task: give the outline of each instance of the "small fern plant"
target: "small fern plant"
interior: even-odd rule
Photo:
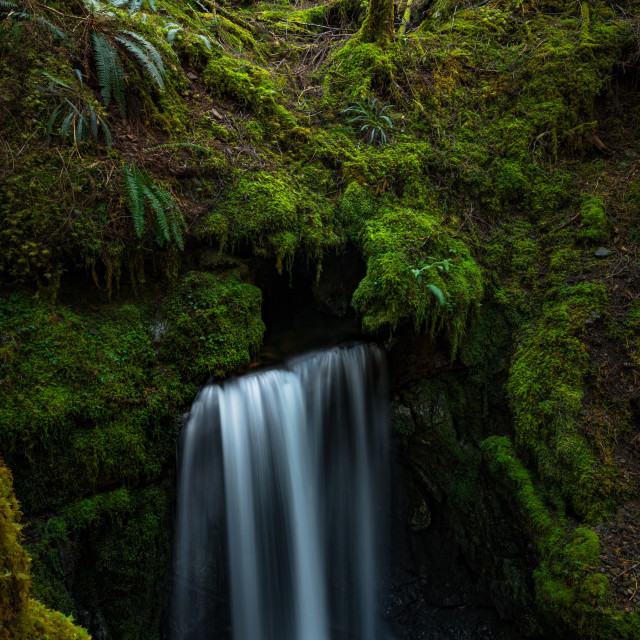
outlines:
[[[393,123],[391,119],[385,112],[394,105],[390,105],[382,106],[375,98],[361,101],[343,110],[342,113],[354,116],[347,122],[351,125],[360,126],[359,131],[364,141],[371,145],[385,146],[387,142],[387,134],[385,129],[393,129]]]
[[[187,34],[187,39],[189,36],[189,31],[179,24],[174,22],[168,22],[163,26],[163,30],[166,31],[167,43],[173,44],[178,33],[183,32]],[[193,36],[204,44],[208,51],[212,51],[212,43],[210,39],[202,34],[193,34]]]
[[[441,272],[447,273],[454,267],[451,259],[446,258],[441,260],[428,263],[423,259],[416,268],[412,268],[411,270],[419,285],[423,284],[424,277],[430,270],[435,269]],[[448,305],[445,295],[439,287],[433,284],[425,284],[426,288],[430,290],[442,308]],[[428,260],[435,260],[432,256],[428,256]]]
[[[142,238],[147,220],[151,219],[157,243],[161,248],[166,243],[174,241],[180,249],[184,249],[184,239],[183,234],[186,227],[181,211],[169,192],[164,188],[153,183],[149,176],[133,164],[124,168],[124,180],[135,233],[138,238]]]
[[[111,148],[112,141],[110,131],[105,121],[94,109],[90,102],[84,98],[69,84],[57,77],[47,72],[42,72],[51,82],[46,91],[51,94],[58,96],[60,100],[50,116],[47,127],[47,143],[51,142],[54,129],[57,129],[62,139],[76,144],[83,141],[98,140],[99,132],[103,132],[107,146]],[[74,69],[81,88],[83,84],[81,71]]]
[[[105,106],[109,105],[113,96],[122,116],[126,114],[125,87],[126,76],[120,60],[120,55],[117,46],[124,50],[131,61],[138,66],[142,68],[159,89],[163,89],[166,73],[162,58],[154,45],[138,33],[128,30],[122,30],[114,33],[112,43],[101,31],[93,31],[91,35],[94,58],[101,93]]]

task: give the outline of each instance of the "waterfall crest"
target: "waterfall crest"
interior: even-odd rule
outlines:
[[[174,578],[173,640],[204,640],[231,637],[235,640],[378,640],[383,637],[377,609],[377,577],[382,530],[386,519],[388,402],[384,356],[378,347],[363,344],[308,354],[290,361],[286,367],[251,374],[203,389],[194,403],[184,432],[180,468]]]

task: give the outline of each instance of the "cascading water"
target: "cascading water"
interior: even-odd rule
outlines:
[[[173,640],[203,640],[232,637],[236,640],[380,640],[384,634],[377,612],[377,581],[381,536],[386,521],[388,405],[384,356],[376,346],[359,345],[312,353],[289,362],[285,368],[264,371],[204,388],[193,405],[184,435],[179,485],[174,581]],[[230,590],[231,629],[225,600]]]

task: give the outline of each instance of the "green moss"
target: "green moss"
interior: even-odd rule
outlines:
[[[268,123],[272,130],[284,125],[292,126],[296,124],[294,116],[282,106],[281,94],[276,88],[267,71],[247,61],[238,60],[230,57],[224,57],[210,61],[204,71],[204,80],[205,84],[213,96],[230,99],[244,108],[251,108],[260,119]]]
[[[416,329],[424,328],[432,335],[443,329],[454,356],[465,330],[470,313],[475,310],[483,295],[482,272],[465,245],[450,234],[436,215],[398,208],[386,208],[367,222],[362,233],[363,252],[367,260],[367,272],[354,294],[352,304],[362,317],[363,329],[376,332],[385,326],[393,330],[403,321],[412,321]],[[425,273],[425,280],[421,283],[412,271],[428,263],[434,265],[444,260],[450,261],[451,267],[448,271],[434,268]],[[444,293],[446,304],[441,306],[427,285],[433,285]]]
[[[157,638],[163,607],[161,591],[170,571],[170,550],[172,494],[160,487],[132,491],[118,490],[112,499],[109,494],[97,503],[94,497],[88,507],[81,503],[70,506],[62,512],[62,517],[67,523],[71,538],[82,551],[78,561],[76,581],[81,603],[93,612],[100,612],[111,636],[125,640],[153,640]]]
[[[606,225],[605,206],[604,202],[600,198],[594,197],[586,197],[580,208],[580,218],[582,225],[578,237],[582,242],[597,242],[602,240],[605,236]]]
[[[30,546],[39,575],[33,588],[47,605],[51,604],[48,598],[63,593],[67,599],[67,613],[75,612],[76,605],[70,598],[59,556],[73,557],[73,578],[74,594],[79,607],[101,617],[102,624],[111,636],[128,640],[151,640],[156,638],[163,604],[159,591],[169,572],[172,494],[165,487],[130,490],[121,488],[67,505],[57,516],[37,525],[35,538],[37,542]]]
[[[367,43],[352,39],[331,58],[324,80],[324,99],[327,106],[347,105],[371,96],[371,94],[393,92],[395,72],[394,48],[374,43]]]
[[[256,255],[273,256],[280,271],[286,261],[290,265],[295,254],[300,251],[321,261],[324,250],[340,245],[340,240],[336,231],[335,211],[327,202],[322,200],[302,182],[298,182],[283,173],[271,174],[264,172],[254,172],[241,177],[226,199],[204,219],[205,233],[210,234],[224,247],[228,246],[235,247],[248,244]]]
[[[171,425],[177,408],[184,402],[178,377],[169,369],[159,366],[153,348],[149,320],[133,305],[112,308],[100,315],[75,313],[66,308],[53,308],[21,296],[0,299],[0,330],[5,348],[0,370],[3,392],[0,402],[0,439],[7,458],[18,471],[19,494],[28,511],[62,504],[73,496],[85,493],[105,481],[129,481],[156,476],[173,449],[176,435]],[[32,465],[21,462],[26,454]]]
[[[348,186],[345,191],[339,204],[339,218],[341,226],[344,230],[349,240],[356,241],[366,220],[370,219],[374,215],[376,206],[375,200],[369,191],[356,181],[352,181]]]
[[[596,460],[578,427],[578,420],[585,391],[585,380],[588,367],[588,350],[584,342],[587,323],[592,321],[592,314],[600,314],[606,310],[606,292],[603,285],[586,284],[562,289],[561,299],[548,305],[542,316],[531,326],[525,329],[512,364],[508,386],[512,401],[517,444],[530,456],[557,507],[568,506],[580,514],[595,517],[611,508],[614,497],[613,469],[596,465]]]
[[[161,351],[162,358],[175,363],[184,377],[194,380],[201,380],[208,376],[223,377],[235,369],[248,365],[252,356],[260,347],[265,326],[260,317],[261,293],[255,286],[242,282],[232,274],[224,276],[202,272],[189,272],[170,295],[167,301],[167,329]]]
[[[580,637],[631,639],[640,627],[640,616],[635,613],[622,613],[605,608],[609,598],[610,586],[608,578],[602,574],[591,574],[590,570],[599,560],[600,546],[597,534],[587,527],[579,527],[572,530],[562,519],[552,518],[535,486],[531,475],[518,458],[510,441],[505,437],[492,436],[482,443],[483,460],[504,499],[514,504],[524,527],[535,543],[540,560],[540,564],[534,575],[537,603],[550,619],[556,619],[556,625],[576,630]]]
[[[0,581],[0,639],[5,640],[90,640],[86,631],[74,625],[71,619],[62,614],[47,609],[29,596],[30,579],[29,574],[30,559],[20,544],[21,540],[19,520],[20,514],[17,502],[13,493],[11,475],[0,459],[0,570],[2,574]]]

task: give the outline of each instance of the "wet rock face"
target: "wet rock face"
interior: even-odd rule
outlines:
[[[485,478],[479,443],[491,433],[500,432],[508,421],[504,399],[487,394],[487,389],[473,382],[464,367],[448,364],[444,353],[424,338],[407,333],[389,351],[392,383],[391,415],[393,434],[394,508],[391,538],[392,567],[387,578],[387,614],[392,624],[397,626],[399,638],[554,638],[553,634],[542,632],[534,602],[532,573],[537,561],[528,548],[527,540],[509,515],[509,508]],[[430,371],[421,363],[420,375],[416,375],[416,367],[431,350]]]

